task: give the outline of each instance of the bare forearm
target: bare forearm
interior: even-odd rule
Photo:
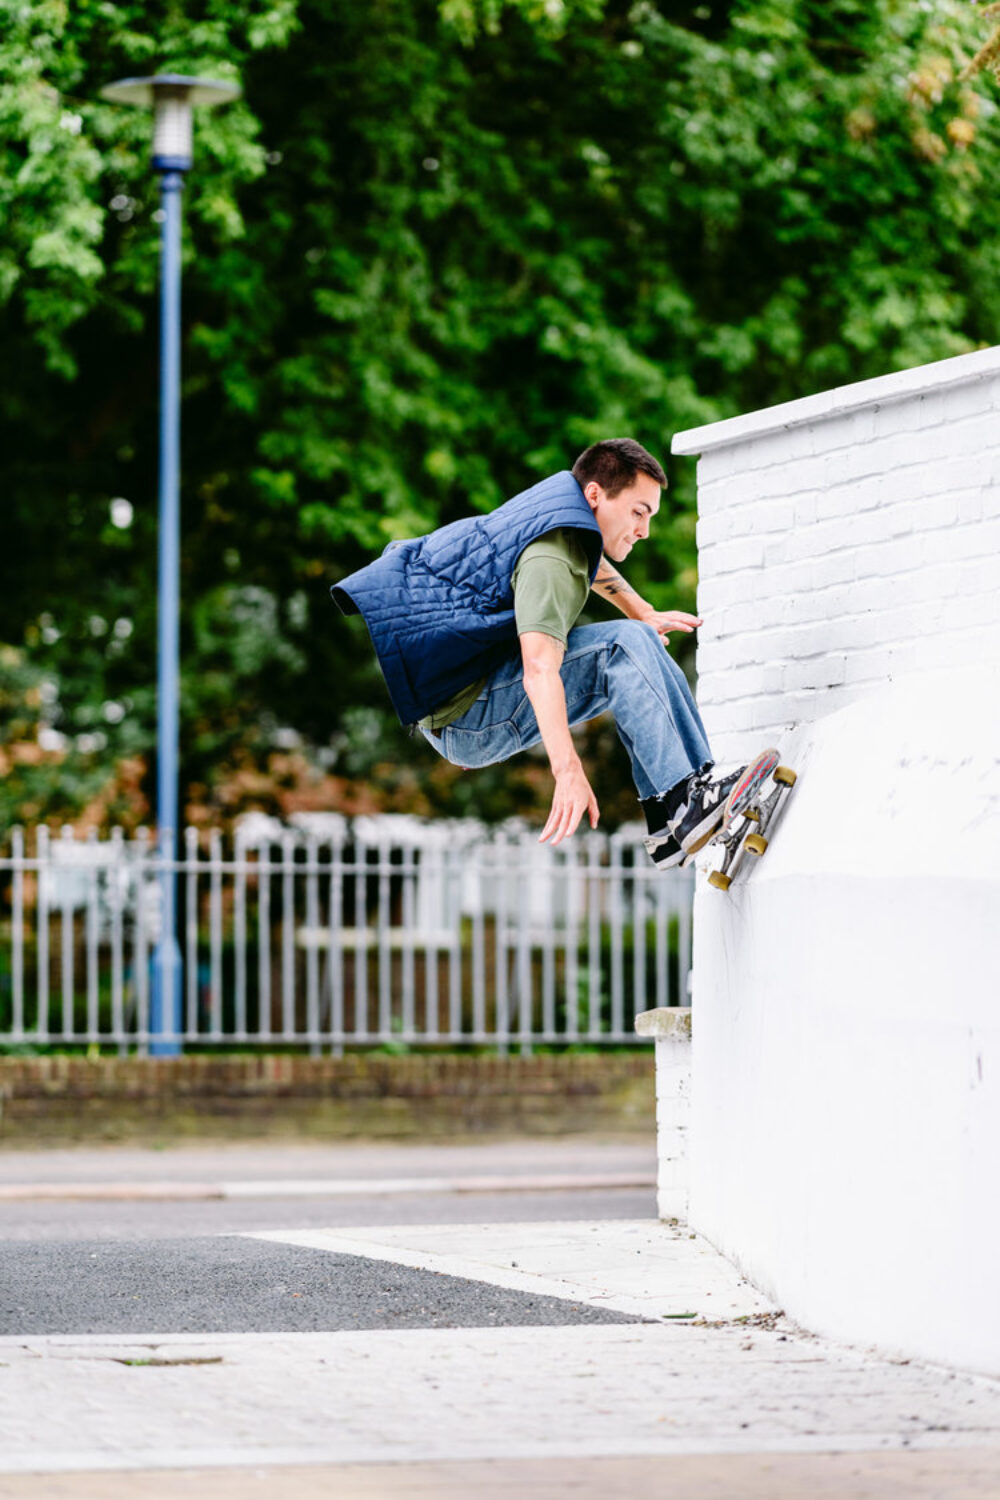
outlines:
[[[541,632],[527,631],[520,636],[525,692],[533,708],[543,744],[549,759],[555,783],[552,804],[548,819],[539,838],[553,847],[575,831],[583,814],[588,814],[592,829],[598,827],[599,807],[571,737],[564,689],[560,674],[565,648],[561,642]]]
[[[613,604],[628,617],[636,619],[642,618],[650,612],[651,607],[606,558],[602,558],[592,585],[592,591]]]
[[[579,760],[570,732],[564,688],[558,668],[547,665],[524,671],[524,686],[526,694],[533,708],[541,737],[553,774],[557,777]]]

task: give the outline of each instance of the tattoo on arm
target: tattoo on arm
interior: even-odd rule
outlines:
[[[592,585],[592,590],[608,600],[614,600],[623,595],[636,595],[636,590],[632,588],[624,578],[603,556]]]

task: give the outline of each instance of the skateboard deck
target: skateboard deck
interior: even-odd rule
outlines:
[[[722,852],[721,863],[709,873],[709,884],[720,890],[726,891],[741,874],[745,878],[768,848],[769,835],[797,778],[796,772],[789,767],[781,765],[778,750],[768,749],[753,760],[728,798],[721,827],[705,847],[718,846]]]

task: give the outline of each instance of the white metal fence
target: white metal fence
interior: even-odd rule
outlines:
[[[330,819],[324,829],[243,829],[227,854],[220,834],[187,830],[180,859],[165,860],[148,835],[77,838],[70,827],[53,839],[43,826],[29,836],[16,829],[0,852],[0,1046],[91,1045],[146,1052],[170,1041],[191,1047],[299,1046],[317,1053],[357,1045],[512,1045],[631,1042],[633,1014],[651,1007],[687,1003],[693,885],[688,873],[656,871],[645,855],[638,826],[609,836],[587,833],[553,851],[537,843],[537,831],[389,818]],[[151,1019],[151,961],[160,931],[164,871],[176,874],[176,929],[181,961],[181,1018],[176,1028]]]

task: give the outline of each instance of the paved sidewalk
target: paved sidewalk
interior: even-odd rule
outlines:
[[[442,1226],[388,1226],[326,1230],[267,1230],[246,1237],[356,1256],[542,1296],[559,1298],[651,1320],[727,1320],[768,1317],[777,1311],[724,1257],[686,1227],[646,1221],[473,1224]]]
[[[6,1472],[486,1460],[926,1449],[1000,1448],[1000,1393],[994,1383],[796,1338],[778,1328],[686,1325],[631,1325],[277,1334],[50,1337],[0,1341],[0,1447]]]
[[[5,1472],[26,1476],[12,1495],[50,1496],[48,1477],[33,1489],[27,1475],[206,1469],[215,1475],[205,1494],[232,1495],[222,1472],[236,1467],[275,1471],[304,1465],[301,1492],[292,1473],[285,1493],[309,1495],[309,1468],[337,1465],[337,1495],[426,1494],[434,1466],[481,1465],[494,1476],[494,1493],[604,1495],[601,1465],[658,1460],[664,1485],[673,1473],[702,1471],[705,1485],[680,1494],[779,1495],[762,1454],[802,1479],[829,1453],[849,1455],[862,1476],[870,1453],[884,1477],[918,1473],[915,1452],[947,1450],[954,1487],[905,1493],[995,1496],[996,1453],[1000,1452],[1000,1382],[827,1344],[786,1324],[711,1248],[685,1231],[647,1222],[465,1227],[357,1231],[349,1237],[360,1254],[454,1264],[500,1286],[515,1272],[541,1291],[571,1299],[642,1305],[650,1321],[623,1325],[445,1328],[318,1333],[18,1337],[0,1340],[0,1451]],[[602,1463],[571,1489],[550,1488],[559,1462],[579,1466],[589,1459]],[[341,1465],[388,1465],[381,1490],[371,1470],[341,1485]],[[80,1478],[72,1495],[121,1494]],[[535,1490],[524,1483],[528,1463],[549,1466]],[[921,1472],[941,1476],[942,1460],[928,1457]],[[830,1494],[889,1494],[871,1488]]]
[[[615,1500],[663,1493],[689,1500],[932,1500],[995,1500],[1000,1491],[1000,1381],[840,1346],[797,1329],[707,1243],[684,1227],[648,1219],[502,1223],[378,1224],[379,1184],[476,1179],[565,1179],[648,1170],[652,1151],[633,1143],[572,1140],[451,1147],[228,1147],[221,1151],[23,1153],[0,1155],[0,1180],[17,1185],[204,1183],[345,1183],[372,1197],[372,1219],[302,1228],[307,1204],[289,1200],[286,1227],[219,1236],[211,1244],[238,1246],[259,1292],[291,1295],[322,1260],[324,1277],[348,1277],[357,1266],[375,1289],[410,1277],[405,1326],[316,1323],[313,1331],[261,1332],[262,1323],[219,1324],[219,1332],[149,1332],[131,1316],[117,1325],[136,1332],[18,1334],[0,1339],[0,1500],[179,1500],[181,1493],[222,1500],[262,1493],[270,1500],[468,1500]],[[444,1285],[486,1289],[495,1298],[557,1299],[566,1316],[459,1324],[436,1315]],[[187,1301],[197,1268],[195,1240],[171,1242]],[[86,1265],[65,1262],[65,1295],[86,1305]],[[271,1285],[278,1252],[300,1258],[289,1287]],[[86,1206],[56,1201],[44,1210],[77,1221]],[[2,1211],[11,1224],[30,1207],[12,1200]],[[117,1288],[138,1309],[143,1286]]]

